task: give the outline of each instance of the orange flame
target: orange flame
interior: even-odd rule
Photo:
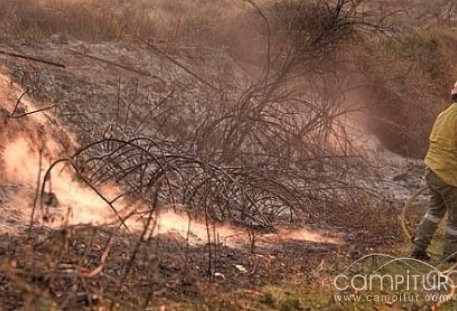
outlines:
[[[35,194],[37,183],[38,175],[42,176],[45,171],[53,161],[64,156],[66,148],[55,138],[58,136],[50,126],[48,120],[53,117],[46,113],[34,114],[21,119],[7,121],[0,133],[0,138],[3,143],[4,150],[0,155],[3,162],[3,174],[8,182],[22,185],[22,189],[13,199],[15,203],[22,211],[30,210]],[[102,225],[114,222],[117,217],[108,204],[91,189],[77,181],[68,166],[56,167],[52,174],[52,191],[58,199],[58,207],[55,212],[62,214],[61,218],[48,225],[56,227],[64,225],[89,224]],[[174,212],[169,209],[158,212],[155,216],[154,234],[177,232],[184,237],[190,237],[189,243],[205,243],[209,235],[216,235],[222,243],[233,245],[250,243],[246,232],[231,225],[223,224],[208,228],[204,221],[191,221],[187,215]],[[296,239],[315,242],[334,243],[339,243],[339,239],[326,237],[306,229],[294,230],[284,230],[279,231],[277,238]],[[121,215],[126,215],[133,210],[147,210],[147,206],[140,202],[130,203],[121,199],[116,202],[115,207]],[[107,184],[101,190],[108,200],[116,197],[121,191],[117,185]],[[5,102],[9,97],[5,90],[10,86],[0,74],[0,103]],[[128,227],[132,230],[137,232],[143,229],[143,221],[132,217],[127,222]],[[73,134],[65,132],[68,141],[76,147],[75,139]],[[35,109],[32,102],[27,101],[28,109]],[[12,103],[5,109],[12,109]],[[26,216],[24,212],[24,222]]]

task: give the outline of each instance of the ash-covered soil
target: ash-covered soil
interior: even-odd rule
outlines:
[[[143,240],[137,235],[127,234],[110,228],[80,227],[59,230],[28,228],[36,185],[0,181],[0,208],[2,212],[0,254],[3,260],[0,275],[0,307],[5,310],[13,310],[28,304],[47,309],[56,304],[65,309],[91,309],[112,304],[121,309],[140,309],[175,302],[198,304],[211,298],[219,299],[227,309],[237,310],[241,307],[232,299],[224,300],[225,294],[242,296],[264,285],[290,282],[304,286],[319,280],[317,272],[322,263],[356,258],[379,249],[385,249],[403,240],[397,217],[406,199],[421,186],[422,165],[420,161],[407,160],[376,148],[377,157],[372,163],[374,183],[360,183],[361,187],[373,187],[372,192],[379,197],[374,206],[371,199],[359,196],[353,198],[353,204],[342,207],[329,206],[306,218],[308,228],[335,233],[343,241],[339,244],[319,243],[287,238],[266,241],[255,231],[253,247],[249,247],[249,240],[242,246],[236,248],[219,243],[189,245],[183,236],[172,232]],[[197,119],[210,111],[211,101],[216,100],[216,89],[221,85],[228,86],[226,93],[235,92],[237,85],[248,85],[253,79],[252,68],[247,70],[229,58],[208,50],[203,58],[201,52],[190,49],[160,46],[160,52],[145,45],[131,46],[115,43],[95,44],[53,42],[44,45],[4,47],[19,53],[32,55],[66,65],[62,68],[0,55],[0,65],[10,76],[12,81],[23,87],[27,97],[39,108],[52,106],[47,112],[76,135],[78,143],[85,144],[99,137],[130,137],[138,135],[161,139],[165,137],[186,141],[188,121]],[[20,93],[10,95],[10,105],[14,105]],[[68,155],[61,143],[61,156]],[[48,126],[51,132],[61,130]],[[372,135],[367,134],[368,139],[375,139]]]
[[[109,228],[80,227],[62,230],[32,230],[26,235],[18,236],[3,234],[0,244],[0,253],[3,259],[0,277],[0,305],[3,310],[15,310],[31,303],[38,308],[51,308],[56,304],[65,309],[91,309],[112,304],[117,308],[136,310],[158,307],[168,302],[197,304],[210,298],[220,297],[222,302],[226,293],[242,296],[244,291],[254,290],[265,285],[279,285],[283,282],[292,282],[305,285],[319,277],[313,273],[322,262],[330,259],[338,254],[338,246],[295,241],[283,241],[274,247],[264,248],[260,247],[235,249],[222,245],[188,246],[182,237],[171,234],[164,235],[142,241],[136,236],[119,235],[117,231]],[[227,300],[227,308],[233,310],[240,307],[235,300]],[[108,244],[108,256],[103,259]]]

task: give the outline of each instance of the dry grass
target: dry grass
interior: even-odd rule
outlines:
[[[223,0],[219,1],[195,0],[180,2],[169,0],[136,1],[118,0],[0,0],[0,42],[45,41],[52,37],[59,42],[76,39],[90,42],[111,41],[141,38],[174,45],[185,46],[226,47],[229,55],[241,62],[263,65],[266,58],[265,29],[262,19],[247,2]],[[364,48],[363,69],[372,83],[373,111],[378,119],[386,119],[390,122],[377,122],[374,129],[389,148],[404,155],[422,157],[427,147],[427,137],[430,126],[436,114],[446,104],[448,88],[454,82],[452,61],[456,44],[451,30],[444,30],[442,26],[433,28],[433,24],[446,24],[447,12],[454,10],[449,1],[422,2],[405,16],[400,16],[398,24],[406,28],[421,23],[430,28],[416,32],[412,30],[403,32],[397,41],[382,41],[377,45],[370,44]],[[282,45],[296,44],[309,44],[303,38],[314,38],[312,33],[295,32],[297,36],[284,35],[284,29],[298,29],[320,14],[308,9],[313,6],[302,6],[294,13],[294,1],[279,1],[280,6],[264,5],[263,9],[270,21],[272,39],[277,41],[277,55],[283,54]],[[319,64],[325,61],[321,57],[329,57],[328,53],[319,53],[312,55],[307,54],[293,66],[301,66],[303,62]],[[299,16],[309,15],[313,18],[301,18],[306,23],[300,26],[300,19],[293,15],[301,10]],[[407,4],[390,1],[395,10]],[[324,20],[314,26],[327,27]],[[411,20],[413,14],[417,17],[406,26],[406,19]],[[413,106],[416,112],[413,117],[409,112]],[[289,43],[284,40],[289,36]],[[449,27],[453,25],[449,19]],[[399,126],[392,127],[392,123]]]
[[[58,35],[64,38],[84,40],[92,42],[116,40],[134,36],[177,42],[184,40],[188,42],[204,38],[214,25],[216,20],[227,20],[239,9],[228,1],[214,1],[197,0],[181,2],[169,1],[81,0],[19,0],[15,1],[5,0],[0,0],[0,34],[1,40],[30,40],[45,39],[53,35]]]
[[[327,56],[355,37],[364,21],[351,6],[351,2],[341,0],[342,8],[334,8],[323,2],[301,7],[287,1],[293,11],[309,13],[304,18],[290,19],[285,11],[284,31],[271,35],[264,30],[272,25],[259,9],[255,16],[259,22],[261,49],[255,53],[265,58],[261,78],[251,85],[215,84],[210,87],[201,85],[192,90],[192,100],[199,99],[193,107],[186,99],[183,84],[198,85],[202,77],[189,75],[197,80],[183,81],[183,74],[170,84],[179,86],[153,105],[147,115],[136,99],[146,96],[137,85],[135,97],[125,98],[129,104],[123,113],[118,109],[109,132],[115,138],[84,145],[74,158],[84,153],[82,168],[74,167],[78,176],[94,189],[107,181],[116,181],[124,186],[126,197],[140,197],[148,202],[148,223],[152,218],[158,204],[177,203],[192,207],[189,211],[204,216],[207,223],[229,220],[247,227],[252,237],[253,251],[257,225],[271,227],[282,221],[304,220],[322,225],[347,226],[364,237],[374,230],[372,225],[380,214],[372,208],[373,185],[368,176],[369,168],[350,147],[350,143],[337,119],[348,111],[335,91],[340,82],[333,72],[318,72],[324,68],[321,63]],[[18,245],[33,245],[31,251],[7,244],[4,253],[18,254],[19,260],[10,255],[0,269],[16,290],[11,302],[35,306],[42,303],[38,288],[47,292],[51,302],[63,307],[74,306],[110,306],[131,307],[130,303],[144,307],[149,307],[155,293],[165,284],[166,293],[190,288],[192,293],[184,292],[185,298],[192,298],[194,289],[199,296],[202,289],[185,284],[204,284],[198,280],[204,277],[214,280],[216,274],[214,268],[227,267],[233,262],[223,261],[219,244],[209,232],[206,248],[194,250],[184,243],[174,252],[163,251],[145,229],[141,238],[120,236],[117,231],[105,233],[105,228],[90,228],[80,231],[67,228],[61,232],[43,232],[44,242],[32,239],[39,234],[32,231],[31,240]],[[241,9],[227,1],[137,1],[133,4],[127,1],[16,1],[0,0],[3,10],[0,14],[0,27],[4,40],[31,39],[46,39],[54,35],[71,40],[78,39],[93,42],[118,40],[138,37],[183,44],[225,43],[218,37],[230,34],[229,39],[237,38],[241,25],[234,26],[232,17]],[[96,122],[92,99],[76,107],[75,125],[84,133],[86,124],[96,124],[90,131],[92,141],[108,130]],[[256,259],[252,269],[260,270],[259,274],[276,273],[268,264]],[[393,221],[379,225],[380,231],[392,233]],[[110,249],[112,240],[114,244],[105,264],[103,249]],[[45,174],[42,191],[50,182],[49,174]],[[174,258],[181,256],[182,260],[175,262],[166,257],[169,252]],[[300,270],[307,267],[298,252]],[[142,117],[129,119],[129,109]],[[366,205],[362,213],[353,207]],[[87,277],[87,272],[100,272],[93,277]],[[236,280],[234,276],[217,269],[225,273],[229,280]],[[329,143],[331,137],[336,142],[337,148]],[[253,4],[248,12],[255,12],[257,7]],[[224,29],[224,25],[233,25],[230,31]],[[111,112],[110,107],[104,106],[103,112]],[[137,138],[147,134],[147,141]],[[122,95],[119,82],[118,99]],[[145,132],[147,126],[156,131]],[[287,270],[288,276],[297,272]]]

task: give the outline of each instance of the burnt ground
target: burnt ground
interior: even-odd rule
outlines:
[[[139,243],[139,238],[132,236],[119,236],[113,231],[105,229],[101,230],[87,227],[76,229],[72,232],[64,231],[32,230],[29,236],[2,236],[0,247],[3,262],[0,285],[1,291],[0,305],[2,310],[15,310],[26,305],[36,307],[56,304],[65,309],[90,309],[112,304],[121,309],[144,309],[148,307],[163,305],[167,302],[197,304],[211,300],[219,301],[220,306],[235,310],[239,308],[234,301],[228,301],[224,305],[224,296],[245,290],[254,290],[263,286],[293,281],[303,284],[315,281],[312,271],[324,260],[335,256],[338,251],[336,246],[294,241],[286,241],[271,248],[255,248],[252,253],[250,247],[235,249],[221,245],[209,246],[186,246],[184,239],[171,235],[161,236]],[[94,270],[100,263],[100,259],[111,234],[113,234],[112,247],[101,272],[91,277],[84,275],[83,269]]]
[[[3,234],[0,240],[0,254],[2,259],[0,277],[0,309],[5,310],[15,310],[22,307],[34,309],[40,308],[49,309],[55,306],[68,310],[85,309],[89,310],[112,306],[116,309],[131,310],[158,309],[161,305],[173,310],[202,306],[211,309],[211,305],[227,310],[238,310],[247,308],[243,303],[243,299],[256,302],[261,306],[268,306],[268,297],[260,290],[266,286],[281,286],[285,284],[292,284],[304,288],[321,283],[323,270],[330,274],[348,262],[375,250],[382,250],[399,242],[399,235],[395,234],[395,225],[391,222],[374,222],[369,226],[361,227],[361,219],[353,222],[344,244],[338,245],[283,239],[271,244],[260,243],[233,248],[220,244],[187,245],[182,235],[170,233],[142,240],[136,235],[128,235],[116,229],[85,226],[56,230],[36,228],[22,234]],[[294,307],[298,310],[306,307],[306,302],[300,302]],[[110,242],[109,252],[104,251]]]
[[[407,167],[395,167],[387,173],[388,185],[385,189],[376,189],[388,193],[373,206],[371,199],[364,202],[356,200],[353,205],[329,206],[325,212],[319,211],[312,224],[318,227],[328,227],[341,233],[344,243],[339,245],[292,240],[280,240],[276,244],[236,247],[209,244],[197,246],[187,245],[181,236],[173,234],[164,235],[139,242],[139,237],[125,234],[110,228],[81,227],[63,230],[33,229],[28,234],[23,231],[2,234],[0,241],[0,310],[14,310],[19,308],[46,309],[58,306],[64,309],[96,309],[113,306],[119,309],[158,309],[162,306],[181,309],[204,305],[207,309],[247,309],[242,298],[257,301],[268,308],[268,298],[260,291],[264,286],[279,285],[291,283],[303,288],[312,287],[321,282],[323,270],[330,274],[345,264],[374,251],[388,252],[403,239],[397,218],[405,198],[418,187],[420,171],[415,164],[412,169]],[[35,55],[63,63],[67,66],[66,70],[5,58],[5,65],[13,80],[26,88],[40,107],[52,101],[62,122],[76,132],[81,141],[89,140],[110,127],[119,101],[127,119],[136,120],[146,106],[159,101],[173,90],[178,93],[180,100],[189,103],[204,101],[205,88],[204,83],[196,81],[178,66],[147,51],[110,44],[93,46],[53,44],[39,47],[19,46],[14,49],[18,52]],[[177,51],[174,58],[186,65],[196,60]],[[218,71],[234,67],[223,62],[220,68],[211,68],[209,76],[216,77]],[[104,264],[100,265],[109,238],[113,235],[111,247]],[[168,120],[162,128],[175,128],[179,120]],[[0,207],[4,211],[17,208],[0,201]],[[300,302],[290,310],[306,309],[306,302]],[[99,126],[84,133],[84,125],[91,126],[95,124]],[[142,68],[148,75],[135,72],[135,68]],[[197,59],[207,69],[209,61]],[[172,98],[168,106],[176,106],[177,99]],[[138,102],[138,106],[125,105],[128,101]],[[7,213],[17,226],[19,220]],[[150,135],[152,127],[144,132]]]

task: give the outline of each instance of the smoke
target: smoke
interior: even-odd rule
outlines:
[[[53,206],[48,208],[54,216],[51,221],[42,224],[52,227],[61,227],[67,225],[89,224],[98,225],[106,225],[116,223],[118,219],[116,214],[103,199],[88,187],[82,184],[66,166],[58,167],[52,177],[52,191],[58,202]],[[172,232],[176,232],[185,238],[189,238],[189,243],[194,244],[205,243],[210,235],[216,234],[225,245],[235,246],[249,243],[249,238],[246,231],[227,224],[215,224],[207,226],[206,222],[199,220],[192,220],[186,213],[175,212],[171,207],[161,209],[156,213],[152,228],[154,235]],[[5,164],[5,174],[10,182],[20,183],[24,187],[30,189],[17,194],[15,202],[32,205],[34,192],[33,188],[36,184],[38,172],[47,168],[52,159],[43,157],[39,152],[24,137],[20,137],[7,144],[2,158]],[[322,243],[330,243],[335,244],[341,242],[335,238],[330,238],[307,229],[290,230],[280,229],[277,234],[264,236],[262,242],[276,243],[283,239],[289,239]],[[113,205],[122,217],[133,211],[147,211],[147,205],[139,201],[134,203],[120,199]],[[144,221],[139,217],[131,217],[125,222],[131,232],[141,232],[144,228]],[[106,185],[100,190],[107,199],[112,200],[120,194],[121,190],[115,185]]]
[[[23,224],[28,223],[39,184],[45,172],[53,161],[68,157],[78,146],[73,134],[66,131],[64,126],[58,123],[48,111],[16,119],[7,118],[1,124],[0,139],[3,151],[0,155],[2,180],[0,186],[5,183],[17,185],[19,189],[9,201],[21,211]],[[123,217],[134,211],[145,213],[149,207],[141,201],[132,202],[125,199],[119,199],[112,205],[118,214],[96,193],[76,177],[70,166],[63,163],[54,169],[48,182],[52,185],[47,191],[47,209],[37,209],[36,220],[43,225],[56,228],[69,225],[87,224],[100,225],[119,225],[118,215]],[[160,208],[155,214],[153,223],[149,229],[155,234],[175,232],[188,239],[191,244],[207,243],[209,235],[217,236],[222,243],[233,246],[249,243],[249,236],[246,231],[229,224],[207,224],[204,220],[192,219],[184,212],[179,212],[169,206]],[[319,233],[304,229],[296,230],[280,229],[276,235],[264,235],[261,240],[267,243],[277,243],[282,239],[291,239],[327,243],[339,243],[338,239],[325,237]],[[15,107],[9,99],[13,93],[18,97],[20,90],[0,75],[0,103],[7,103],[4,108],[11,112]],[[107,200],[112,200],[120,195],[122,191],[117,184],[105,184],[99,190]],[[129,230],[134,233],[144,230],[145,219],[137,215],[127,219],[126,224]],[[31,101],[24,100],[26,111],[33,111],[37,109]],[[37,207],[41,204],[35,202]]]

